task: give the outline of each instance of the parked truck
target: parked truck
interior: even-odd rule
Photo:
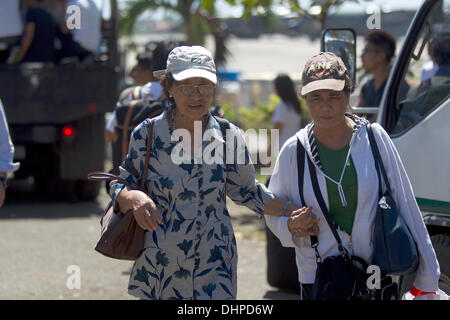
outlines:
[[[117,30],[117,4],[115,0],[109,0],[110,18],[104,20],[102,26],[102,51],[93,58],[91,63],[64,63],[60,64],[42,63],[0,64],[0,96],[4,105],[12,140],[15,146],[15,160],[21,163],[20,169],[14,175],[15,179],[31,178],[34,182],[35,191],[59,199],[91,200],[97,196],[101,185],[86,180],[89,171],[103,171],[105,156],[104,130],[105,126],[105,113],[113,110],[117,99],[119,75],[118,71]]]
[[[387,81],[380,105],[376,108],[352,108],[354,113],[377,113],[377,120],[390,135],[399,153],[412,185],[418,205],[421,211],[439,262],[441,274],[439,288],[450,295],[450,72],[450,0],[426,0],[421,3],[411,24],[396,58]],[[298,283],[293,249],[282,248],[279,241],[270,234],[267,242],[268,266],[268,279],[270,284],[277,287],[292,288],[292,283]],[[331,51],[342,57],[354,70],[356,65],[356,38],[352,30],[329,29],[323,32],[321,51]],[[435,55],[439,54],[439,59],[433,59],[437,69],[436,78],[427,85],[420,78],[420,71],[426,61],[430,59],[426,49],[430,44],[435,50]],[[396,278],[400,285],[400,295],[412,288],[415,274]],[[411,87],[405,100],[399,98],[400,86],[403,81],[407,82]],[[285,264],[276,263],[277,260]]]

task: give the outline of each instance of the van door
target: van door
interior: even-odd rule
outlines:
[[[391,74],[382,101],[378,120],[390,135],[399,153],[413,188],[416,199],[423,215],[439,262],[441,274],[438,287],[449,295],[450,291],[450,235],[450,114],[450,0],[425,1],[415,18]],[[401,282],[400,293],[407,291],[413,286],[414,275],[404,276]],[[405,81],[410,86],[406,98],[399,99],[400,84]]]
[[[450,149],[449,145],[450,129],[450,0],[425,2],[417,14],[415,20],[410,29],[391,76],[391,80],[383,98],[381,111],[378,120],[390,135],[400,155],[413,187],[417,201],[423,213],[430,212],[450,214]],[[404,80],[410,86],[406,98],[398,99],[400,85]]]

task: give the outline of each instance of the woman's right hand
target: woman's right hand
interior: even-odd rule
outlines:
[[[157,225],[162,223],[162,218],[157,209],[155,204],[148,195],[141,191],[135,190],[129,190],[123,189],[119,195],[117,201],[119,205],[119,208],[123,208],[125,212],[132,210],[134,216],[138,224],[142,229],[147,230],[153,231],[157,229]]]

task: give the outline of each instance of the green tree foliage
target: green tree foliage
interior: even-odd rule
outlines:
[[[125,7],[121,14],[122,18],[120,28],[122,35],[128,35],[132,34],[136,21],[141,14],[147,11],[154,11],[161,8],[165,10],[178,15],[182,21],[182,28],[185,34],[185,43],[189,45],[204,45],[205,38],[206,34],[211,34],[214,36],[216,48],[215,53],[215,60],[218,66],[225,63],[225,59],[228,52],[226,46],[226,33],[217,19],[215,14],[216,0],[125,0]],[[235,1],[229,1],[231,4]]]
[[[186,44],[194,44],[203,45],[206,34],[213,34],[215,42],[215,60],[218,66],[225,64],[228,53],[228,49],[226,45],[227,37],[227,32],[216,17],[216,9],[218,0],[125,0],[125,8],[121,13],[122,16],[120,29],[122,34],[128,35],[132,34],[134,26],[139,16],[147,10],[153,11],[162,8],[181,17],[183,30],[186,36]],[[326,21],[329,16],[331,11],[339,7],[346,2],[350,2],[359,3],[359,0],[258,0],[221,0],[226,2],[232,6],[241,6],[243,9],[243,18],[247,19],[252,15],[259,15],[265,17],[265,23],[269,28],[274,19],[274,15],[272,9],[274,5],[279,5],[287,7],[291,12],[295,12],[302,16],[306,16],[311,18],[316,21],[320,22],[322,29],[326,28]]]
[[[314,20],[319,22],[322,30],[326,28],[326,21],[329,16],[331,11],[338,8],[347,2],[359,3],[359,0],[312,0],[308,1],[296,0],[280,0],[281,4],[288,6],[292,12],[295,12],[302,16],[308,17]]]

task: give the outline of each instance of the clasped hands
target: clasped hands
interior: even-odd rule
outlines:
[[[157,229],[158,224],[162,223],[162,216],[159,214],[155,204],[145,193],[135,190],[129,190],[124,189],[118,196],[119,207],[125,212],[132,211],[139,226],[143,229],[153,231]],[[302,237],[317,235],[319,231],[318,222],[320,219],[314,217],[311,207],[307,208],[305,207],[297,209],[290,206],[289,209],[293,208],[289,215],[288,224],[289,231],[294,235]]]
[[[313,236],[318,234],[319,230],[318,223],[320,219],[315,217],[312,212],[312,207],[304,207],[299,209],[292,211],[290,215],[287,223],[289,231],[294,235],[300,237]]]

